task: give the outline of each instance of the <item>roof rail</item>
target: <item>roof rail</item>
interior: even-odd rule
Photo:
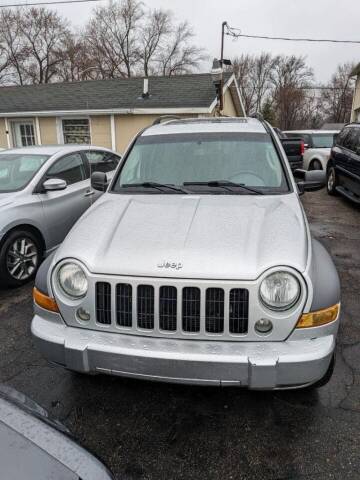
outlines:
[[[171,120],[178,120],[182,119],[182,117],[175,115],[163,115],[157,118],[153,121],[152,125],[156,125],[160,124],[164,121]]]

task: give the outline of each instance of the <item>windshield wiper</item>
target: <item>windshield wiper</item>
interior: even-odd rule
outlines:
[[[226,180],[212,180],[214,181],[196,182],[184,182],[183,186],[192,185],[196,186],[197,185],[202,186],[217,187],[224,188],[229,191],[234,192],[234,188],[227,188],[230,187],[239,188],[243,190],[243,191],[250,192],[253,194],[258,194],[262,195],[265,194],[261,191],[247,186],[243,184],[233,182]]]
[[[121,188],[138,187],[149,188],[153,188],[158,190],[162,192],[166,189],[186,194],[188,194],[192,193],[187,190],[177,186],[173,185],[165,184],[155,182],[147,181],[149,182],[137,183],[125,184],[121,185]]]

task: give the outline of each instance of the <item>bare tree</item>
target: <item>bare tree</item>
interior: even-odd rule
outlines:
[[[143,10],[142,3],[135,0],[124,0],[120,3],[111,3],[107,6],[95,9],[93,18],[90,21],[85,32],[87,45],[89,46],[95,63],[101,72],[103,77],[131,77],[139,60],[138,35],[138,28],[143,15]]]
[[[149,13],[149,15],[142,27],[142,33],[140,36],[140,44],[139,53],[143,69],[143,74],[147,76],[155,72],[156,74],[156,68],[151,66],[155,56],[159,49],[163,49],[162,41],[168,37],[171,32],[171,15],[169,11],[157,10],[155,9]]]
[[[235,74],[242,89],[246,111],[252,114],[262,111],[264,103],[268,101],[273,87],[271,80],[273,71],[277,61],[277,58],[268,53],[263,52],[258,56],[243,55],[234,59],[233,62]]]
[[[8,82],[22,85],[25,81],[22,66],[26,58],[25,47],[20,26],[20,16],[18,11],[15,12],[9,9],[2,9],[0,13],[0,39],[1,63],[1,75],[3,80]]]
[[[271,80],[274,87],[273,96],[276,109],[277,123],[281,129],[292,129],[298,125],[301,108],[306,97],[306,93],[305,89],[310,86],[313,78],[313,74],[312,70],[308,68],[303,57],[292,56],[278,56],[274,64],[271,76]]]
[[[351,73],[356,65],[349,63],[345,63],[338,66],[329,83],[324,87],[329,87],[322,91],[321,100],[324,114],[328,122],[343,123],[350,121],[353,94],[354,82],[351,76]]]
[[[255,62],[255,57],[248,54],[244,54],[239,57],[235,57],[232,61],[233,69],[239,84],[242,94],[244,102],[244,106],[245,110],[248,114],[252,114],[255,112],[256,98],[256,89],[251,72],[253,71]]]
[[[200,62],[206,58],[203,49],[199,48],[191,42],[194,34],[188,22],[182,22],[173,29],[165,47],[159,52],[158,59],[161,74],[169,76],[187,73],[197,68]]]
[[[84,80],[95,79],[99,78],[99,71],[88,51],[84,40],[76,35],[71,35],[64,41],[64,49],[62,55],[62,60],[57,69],[57,78],[61,81],[67,81],[67,82]]]
[[[23,40],[23,50],[25,57],[21,66],[23,81],[30,83],[49,83],[52,79],[56,77],[58,65],[62,62],[63,45],[70,33],[64,21],[56,12],[43,8],[31,8],[31,9],[19,11],[18,17],[19,31]]]

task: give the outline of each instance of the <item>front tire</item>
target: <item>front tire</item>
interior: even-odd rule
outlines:
[[[2,245],[0,253],[0,283],[2,287],[12,288],[22,286],[34,277],[41,262],[42,252],[40,241],[33,233],[25,230],[17,230],[10,233]]]
[[[334,167],[330,167],[327,172],[327,190],[328,194],[333,196],[337,195],[336,187],[338,186],[338,180],[336,172]]]

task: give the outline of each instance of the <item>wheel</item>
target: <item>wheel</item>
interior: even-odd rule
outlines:
[[[333,168],[335,167],[330,167],[327,172],[327,191],[329,195],[337,195],[337,193],[336,188],[338,184],[338,181],[335,169]]]
[[[316,159],[312,161],[310,165],[309,170],[321,170],[323,169],[322,166],[321,162],[318,160]]]
[[[8,287],[17,287],[26,283],[34,277],[41,261],[42,255],[41,245],[39,239],[31,232],[24,230],[16,230],[9,234],[2,246],[0,253],[0,280],[1,286]]]

